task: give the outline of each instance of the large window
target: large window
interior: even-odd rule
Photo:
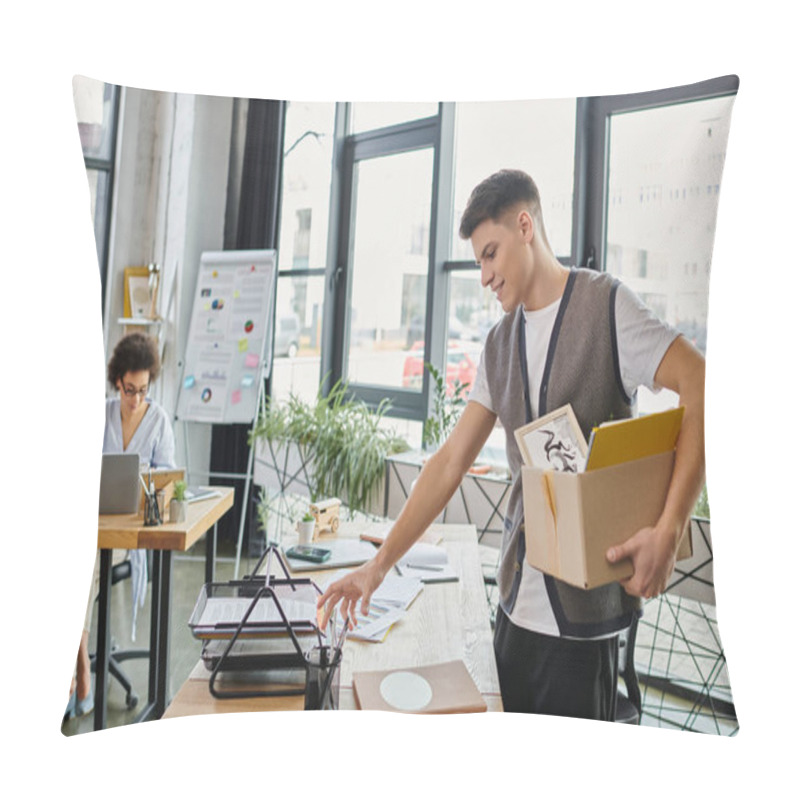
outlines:
[[[353,392],[374,405],[387,396],[392,402],[391,416],[411,422],[416,437],[431,405],[431,380],[423,364],[430,361],[451,384],[473,382],[485,335],[502,314],[501,306],[482,285],[471,244],[458,238],[458,223],[473,186],[500,167],[516,167],[531,173],[541,190],[546,231],[556,255],[566,265],[607,269],[628,283],[661,315],[704,349],[709,265],[716,208],[735,77],[643,95],[558,100],[440,104],[426,103],[289,104],[286,129],[277,324],[274,394],[308,393],[322,381],[348,380]],[[696,155],[691,164],[680,162],[690,141]]]
[[[426,325],[433,154],[432,147],[358,162],[354,181],[353,232],[347,354],[345,376],[349,382],[384,387],[422,389],[406,367],[405,351],[411,348],[422,349]]]
[[[276,300],[275,345],[271,386],[272,397],[285,400],[291,392],[307,401],[313,400],[319,389],[325,277],[329,231],[332,159],[334,137],[335,105],[328,103],[291,103],[287,105],[285,120],[280,233],[278,252],[279,275]]]
[[[447,320],[446,381],[451,390],[457,381],[472,385],[486,333],[503,314],[502,308],[490,291],[482,287],[471,244],[458,236],[459,223],[472,189],[484,178],[503,168],[521,169],[533,176],[541,193],[545,226],[550,243],[558,257],[565,263],[573,263],[572,244],[576,99],[458,103],[455,108],[454,152],[453,166],[454,184],[451,214],[451,236],[448,267],[449,274]]]
[[[571,254],[574,168],[576,100],[560,100],[485,102],[460,103],[456,105],[454,173],[454,191],[451,260],[475,261],[469,242],[458,238],[458,224],[471,190],[483,179],[501,168],[522,169],[535,178],[543,200],[543,216],[550,243],[557,256],[568,260]]]
[[[101,296],[105,296],[109,226],[118,107],[119,87],[81,76],[75,76],[73,83],[73,94],[79,132],[90,191],[90,211],[94,226],[98,262],[101,278],[102,292]]]
[[[605,247],[605,268],[630,285],[656,312],[690,339],[701,351],[705,351],[709,277],[718,203],[733,97],[722,97],[611,115],[608,190],[608,212]]]
[[[709,281],[718,202],[736,83],[734,79],[722,79],[686,88],[684,92],[672,90],[618,98],[608,97],[598,101],[595,150],[606,154],[602,202],[596,204],[604,211],[591,227],[591,235],[601,244],[598,249],[601,266],[631,287],[657,315],[676,328],[705,353]],[[655,395],[641,387],[637,395],[639,412],[650,412],[677,405],[677,395],[664,391]]]

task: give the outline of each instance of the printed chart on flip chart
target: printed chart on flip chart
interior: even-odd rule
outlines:
[[[269,374],[272,345],[272,325],[276,268],[275,250],[253,251],[207,252],[201,256],[177,410],[178,420],[217,423],[249,423],[255,418],[259,393],[259,377]]]

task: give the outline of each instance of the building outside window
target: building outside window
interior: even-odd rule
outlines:
[[[301,103],[289,102],[286,109],[278,261],[278,281],[276,301],[275,344],[271,386],[272,397],[285,401],[291,392],[309,402],[316,397],[320,382],[320,361],[331,186],[335,107],[332,103]]]
[[[423,363],[430,360],[451,384],[473,382],[486,334],[503,313],[495,298],[483,287],[470,243],[459,238],[458,225],[470,191],[479,181],[502,167],[522,168],[534,177],[542,193],[544,222],[553,251],[565,266],[600,266],[629,284],[657,313],[705,350],[708,277],[721,175],[734,89],[724,82],[706,97],[672,97],[643,108],[611,108],[590,133],[592,104],[607,102],[596,98],[444,104],[369,103],[343,104],[289,104],[286,123],[277,331],[287,329],[275,361],[273,395],[287,397],[290,390],[309,398],[325,377],[348,380],[354,393],[373,405],[386,396],[392,400],[391,416],[418,446],[430,399]],[[600,151],[585,157],[587,136],[600,136]],[[502,460],[504,447],[499,431],[491,443]],[[587,220],[587,206],[602,206],[602,216]],[[693,148],[703,163],[680,161]],[[323,311],[330,316],[327,336],[321,336]]]

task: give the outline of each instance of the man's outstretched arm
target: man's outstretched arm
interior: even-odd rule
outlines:
[[[496,415],[477,402],[469,402],[451,434],[440,448],[425,464],[410,494],[388,536],[375,555],[370,561],[332,584],[318,599],[318,608],[324,608],[321,626],[323,630],[340,600],[342,616],[354,621],[359,599],[362,614],[366,614],[371,597],[393,565],[404,555],[444,508],[458,487],[464,475],[475,460],[494,426]]]

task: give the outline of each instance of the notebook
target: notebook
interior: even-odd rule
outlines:
[[[353,672],[353,687],[357,705],[360,710],[377,710],[429,714],[486,712],[488,706],[462,660],[447,662],[405,669]]]
[[[187,486],[185,493],[185,500],[189,503],[197,502],[214,497],[218,497],[221,496],[221,492],[211,487],[199,486]]]
[[[99,514],[116,514],[137,513],[139,506],[141,486],[139,476],[139,456],[134,452],[124,454],[103,454],[102,458],[99,503]]]
[[[323,563],[316,563],[288,557],[284,549],[284,557],[289,568],[294,572],[314,570],[325,570],[336,567],[347,567],[358,566],[367,562],[376,554],[376,548],[371,543],[358,539],[349,539],[345,538],[327,540],[323,539],[312,543],[317,546],[331,550],[331,557]]]

